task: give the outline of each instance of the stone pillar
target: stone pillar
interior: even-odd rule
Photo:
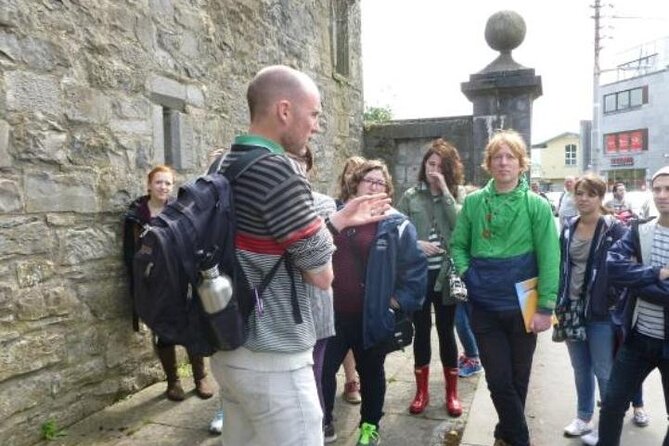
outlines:
[[[466,167],[466,181],[482,186],[488,176],[480,167],[483,159],[483,150],[496,129],[514,129],[524,137],[530,156],[532,102],[542,94],[541,76],[535,76],[535,70],[516,63],[511,56],[511,51],[521,44],[525,36],[526,28],[524,20],[518,13],[511,11],[501,11],[492,15],[488,20],[485,31],[485,38],[490,47],[500,52],[500,55],[480,72],[470,75],[470,80],[461,84],[461,90],[473,104],[473,144],[471,148],[470,161]]]

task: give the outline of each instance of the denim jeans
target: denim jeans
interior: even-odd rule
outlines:
[[[599,433],[599,446],[619,446],[624,415],[634,394],[650,372],[656,368],[660,370],[664,392],[666,408],[669,412],[669,402],[667,398],[669,387],[669,359],[663,357],[663,350],[665,341],[648,337],[633,330],[627,338],[618,352],[614,363],[605,395],[600,412]],[[669,446],[669,431],[664,438],[663,446]]]
[[[529,432],[524,412],[533,356],[536,347],[537,335],[526,332],[524,322],[520,310],[491,312],[472,306],[471,325],[477,341],[489,391],[499,419],[494,432],[495,438],[503,440],[513,446],[529,446]]]
[[[378,428],[380,419],[382,418],[386,387],[384,363],[386,355],[385,347],[381,345],[374,346],[368,349],[363,349],[362,328],[362,314],[353,315],[340,313],[335,313],[335,321],[336,335],[328,339],[323,366],[322,380],[324,403],[324,424],[329,424],[332,420],[336,391],[336,373],[349,349],[353,351],[357,370],[360,380],[360,391],[362,400],[360,410],[362,422],[373,424]]]
[[[613,354],[614,350],[615,334],[614,327],[611,321],[591,321],[586,324],[586,341],[567,341],[566,343],[574,373],[574,377],[577,393],[577,418],[586,421],[590,421],[594,412],[595,400],[595,377],[599,386],[600,400],[605,394],[614,358]]]
[[[470,325],[468,304],[463,302],[456,303],[455,324],[457,334],[463,347],[465,356],[469,358],[479,358],[479,353],[475,337]]]

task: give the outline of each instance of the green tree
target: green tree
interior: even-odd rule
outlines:
[[[389,106],[376,107],[372,106],[366,106],[363,115],[363,121],[365,125],[379,124],[385,122],[392,120],[393,116],[392,111]]]

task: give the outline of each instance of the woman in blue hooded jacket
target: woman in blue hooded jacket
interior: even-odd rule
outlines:
[[[393,333],[395,322],[395,311],[400,310],[410,314],[421,307],[426,286],[427,266],[425,255],[418,249],[416,230],[407,217],[392,209],[384,220],[349,229],[333,234],[337,250],[333,256],[333,265],[335,276],[333,284],[336,335],[328,341],[323,369],[323,391],[325,403],[324,423],[325,441],[330,443],[336,439],[332,416],[336,391],[336,373],[349,347],[353,351],[360,380],[362,398],[359,444],[374,445],[379,443],[379,422],[382,416],[385,393],[385,380],[384,363],[387,352],[386,345]],[[392,196],[392,183],[387,168],[381,161],[371,160],[362,164],[350,177],[343,195],[344,202],[357,196],[384,192]]]
[[[602,207],[602,201],[606,192],[606,183],[598,177],[586,176],[576,181],[574,201],[579,214],[567,222],[561,233],[561,259],[559,296],[555,311],[558,317],[559,325],[555,328],[554,339],[565,340],[574,372],[574,377],[577,393],[577,407],[576,418],[564,428],[564,436],[581,436],[586,444],[596,444],[597,440],[591,421],[594,409],[595,378],[598,383],[600,396],[605,394],[614,358],[615,328],[610,313],[616,299],[616,293],[609,284],[606,272],[607,251],[625,232],[624,226]]]

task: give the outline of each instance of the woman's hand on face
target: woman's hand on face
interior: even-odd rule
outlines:
[[[391,200],[386,193],[378,193],[380,194],[365,195],[354,198],[345,203],[343,208],[330,216],[330,221],[339,232],[347,227],[358,226],[373,222],[379,221],[385,218],[385,213],[391,208],[390,204]]]
[[[418,240],[418,246],[421,251],[427,256],[431,256],[440,254],[444,252],[443,248],[438,247],[436,243],[422,240]]]
[[[444,192],[448,191],[448,188],[444,178],[443,174],[437,171],[433,171],[428,173],[427,174],[428,179],[436,186],[442,190],[442,192]]]

